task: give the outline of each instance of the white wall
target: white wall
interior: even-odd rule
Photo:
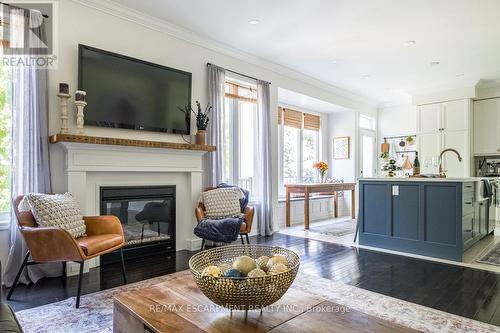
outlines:
[[[174,37],[174,29],[166,30],[167,26],[154,22],[149,24],[147,19],[142,20],[126,15],[124,11],[95,9],[85,5],[83,1],[79,2],[66,0],[59,2],[59,66],[57,70],[51,70],[49,74],[49,130],[52,135],[60,130],[59,106],[56,94],[59,82],[68,82],[72,93],[77,89],[77,51],[79,43],[103,49],[186,71],[193,73],[192,98],[206,104],[208,98],[206,62],[208,62],[271,82],[271,111],[277,120],[278,86],[294,91],[342,106],[372,112],[375,108],[364,101],[340,89],[326,85],[312,78],[249,56],[234,50],[217,52],[217,46],[206,42],[189,42],[185,34],[180,38]],[[179,142],[183,140],[178,136],[159,133],[87,127],[85,134],[89,135]],[[63,178],[64,166],[62,148],[52,144],[50,151],[53,191],[62,193],[67,187]],[[277,126],[274,127],[270,144],[272,148],[272,164],[275,214],[277,220],[278,159],[277,148]],[[75,132],[76,122],[73,110],[69,124],[70,130]],[[228,56],[230,52],[239,58]]]
[[[334,113],[329,115],[328,120],[329,130],[328,151],[328,162],[330,166],[329,177],[336,179],[342,179],[346,182],[356,182],[356,171],[357,119],[358,113],[353,111],[346,111],[344,112]],[[349,159],[333,159],[333,137],[344,137],[346,136],[350,137],[350,155]],[[351,202],[349,193],[345,192],[345,197],[339,200],[339,215],[350,215]]]
[[[386,137],[411,135],[415,135],[417,132],[417,118],[416,113],[417,107],[413,105],[400,105],[398,106],[393,106],[378,109],[378,119],[377,124],[378,130],[377,147],[377,165],[381,166],[380,151],[380,144],[384,141],[383,138]],[[417,147],[416,143],[414,147]]]
[[[379,143],[383,141],[383,137],[386,137],[402,135],[416,134],[417,129],[416,106],[410,105],[401,105],[399,106],[395,106],[378,109],[378,131]]]

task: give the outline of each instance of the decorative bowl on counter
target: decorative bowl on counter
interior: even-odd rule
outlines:
[[[273,304],[281,298],[289,288],[296,277],[300,264],[300,257],[294,252],[285,248],[261,245],[232,245],[219,247],[199,252],[189,259],[189,267],[195,281],[200,290],[212,301],[216,304],[232,310],[257,310]],[[269,257],[277,256],[286,258],[288,270],[282,272],[254,277],[236,277],[205,275],[206,268],[217,266],[231,267],[235,259],[247,256],[256,259],[264,256]]]

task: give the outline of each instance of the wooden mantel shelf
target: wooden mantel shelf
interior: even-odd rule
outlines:
[[[190,150],[212,152],[216,150],[216,146],[206,145],[202,145],[182,143],[165,142],[157,141],[138,140],[117,138],[88,136],[84,135],[66,134],[56,134],[49,137],[49,142],[52,143],[68,142],[75,143],[108,145],[115,145],[133,147],[156,148]]]

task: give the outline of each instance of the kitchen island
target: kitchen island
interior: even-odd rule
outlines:
[[[359,181],[359,244],[367,246],[458,261],[462,261],[463,252],[482,237],[480,218],[479,204],[476,199],[476,190],[479,186],[480,178],[364,178]]]

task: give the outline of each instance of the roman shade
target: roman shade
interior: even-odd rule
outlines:
[[[243,101],[253,103],[257,103],[256,93],[256,89],[250,86],[246,86],[238,83],[226,80],[225,85],[225,97]]]
[[[315,115],[307,113],[304,113],[290,109],[278,107],[278,124],[282,124],[282,121],[285,126],[296,128],[316,131],[320,131],[320,116]]]
[[[303,120],[303,116],[302,112],[297,111],[285,108],[284,111],[283,117],[284,125],[290,127],[301,129],[302,127]]]
[[[320,118],[319,116],[306,113],[304,113],[304,129],[316,131],[319,131],[320,129]]]

